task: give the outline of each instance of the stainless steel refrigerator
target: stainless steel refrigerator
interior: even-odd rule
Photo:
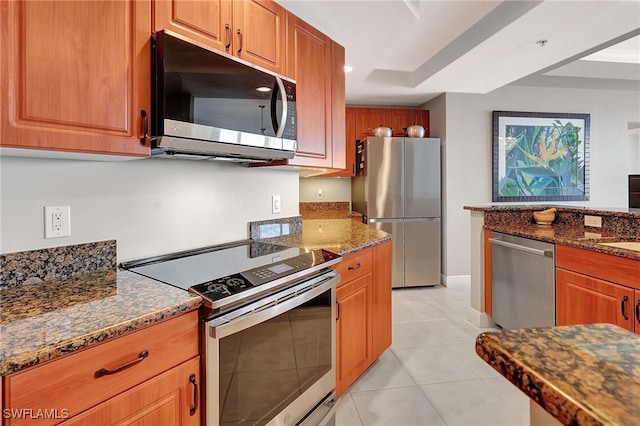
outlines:
[[[440,140],[436,138],[392,138],[370,137],[357,144],[356,165],[356,177],[352,178],[352,210],[362,213],[367,223],[380,229],[393,234],[393,287],[431,286],[440,284],[441,256],[441,213]]]

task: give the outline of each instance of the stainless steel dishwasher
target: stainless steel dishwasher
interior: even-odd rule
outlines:
[[[496,232],[492,232],[490,240],[491,251],[492,320],[505,329],[510,329],[555,326],[555,279],[554,244],[540,241]]]

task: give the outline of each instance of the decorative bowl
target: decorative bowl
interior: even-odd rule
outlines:
[[[555,214],[556,210],[555,208],[552,208],[541,211],[534,211],[533,216],[536,224],[541,225],[551,225],[555,218]]]

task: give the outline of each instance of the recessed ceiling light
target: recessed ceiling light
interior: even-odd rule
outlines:
[[[351,72],[355,69],[353,67],[348,65],[344,65],[344,72],[347,73]]]
[[[256,89],[257,91],[262,92],[270,92],[272,89],[270,87],[266,86],[258,86]]]

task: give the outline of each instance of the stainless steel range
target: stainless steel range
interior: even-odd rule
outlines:
[[[243,424],[256,425],[332,424],[334,419],[335,355],[335,290],[340,276],[329,267],[341,261],[340,256],[324,250],[309,251],[248,240],[123,263],[122,268],[193,292],[204,298],[202,342],[206,387],[202,400],[207,402],[203,410],[207,425]]]

